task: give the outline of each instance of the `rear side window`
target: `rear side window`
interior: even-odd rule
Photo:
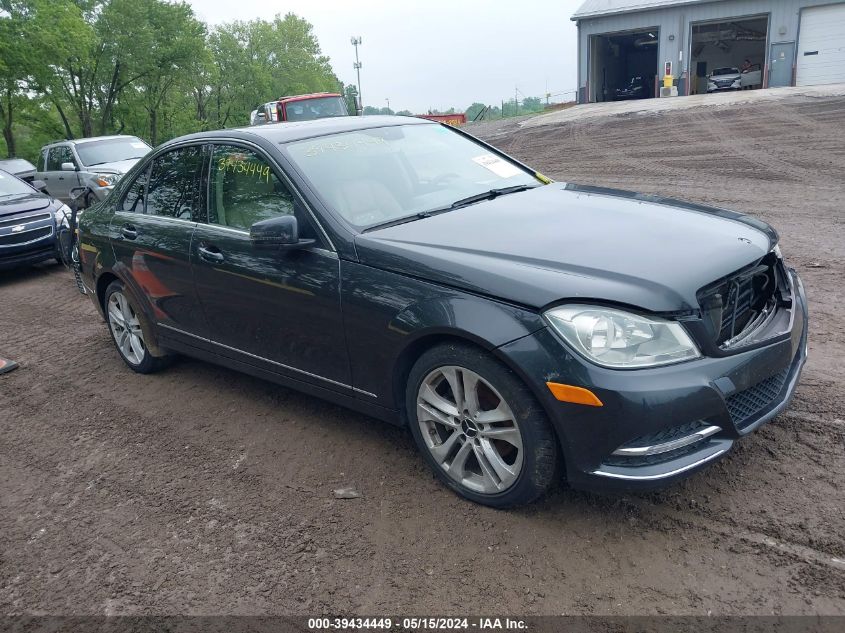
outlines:
[[[38,166],[37,170],[40,172],[47,172],[47,158],[48,150],[44,149],[41,153],[39,157]]]
[[[196,145],[173,150],[156,158],[153,162],[146,190],[146,214],[151,215],[163,216],[186,220],[197,220],[199,215],[199,184],[202,174],[202,149]]]

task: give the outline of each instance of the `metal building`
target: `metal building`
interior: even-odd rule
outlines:
[[[631,95],[625,91],[636,83],[646,86],[646,96],[660,96],[659,83],[666,74],[673,75],[680,96],[708,91],[708,75],[720,69],[731,68],[750,70],[748,88],[805,85],[845,82],[845,0],[585,0],[571,19],[577,23],[579,102],[609,101]]]

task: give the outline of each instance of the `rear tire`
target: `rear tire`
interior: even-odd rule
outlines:
[[[123,361],[135,372],[145,374],[156,372],[170,364],[172,356],[153,356],[146,345],[144,331],[150,331],[146,319],[120,281],[113,281],[106,289],[104,300],[106,321],[114,343]]]
[[[425,352],[411,368],[406,388],[406,408],[411,431],[422,456],[440,480],[459,495],[477,503],[498,508],[509,507],[531,503],[548,491],[558,472],[559,450],[555,435],[545,413],[522,380],[488,353],[469,344],[441,344]]]

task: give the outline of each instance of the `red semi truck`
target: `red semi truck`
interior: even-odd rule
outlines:
[[[250,125],[291,121],[298,121],[340,116],[348,116],[345,98],[340,94],[326,92],[282,97],[277,100],[265,103],[252,111],[250,118]]]

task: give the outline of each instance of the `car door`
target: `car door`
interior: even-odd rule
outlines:
[[[349,391],[350,371],[340,309],[339,260],[283,174],[268,158],[257,150],[239,146],[218,144],[212,150],[208,180],[207,222],[198,225],[194,235],[192,261],[197,292],[208,324],[210,338],[216,343],[220,353],[296,379],[339,391]],[[297,217],[301,237],[318,240],[312,247],[290,250],[257,246],[250,240],[249,227],[257,221],[290,214]]]
[[[200,184],[202,178],[205,153],[202,146],[192,145],[171,150],[158,156],[124,189],[111,221],[110,231],[118,273],[146,300],[152,320],[160,326],[185,335],[205,336],[206,330],[195,292],[190,264],[191,241],[198,217],[203,208]]]
[[[69,145],[58,145],[48,148],[46,160],[46,169],[42,178],[47,185],[47,190],[50,195],[66,203],[70,203],[70,189],[79,186],[78,172],[62,170],[62,163],[70,163],[79,166]]]

